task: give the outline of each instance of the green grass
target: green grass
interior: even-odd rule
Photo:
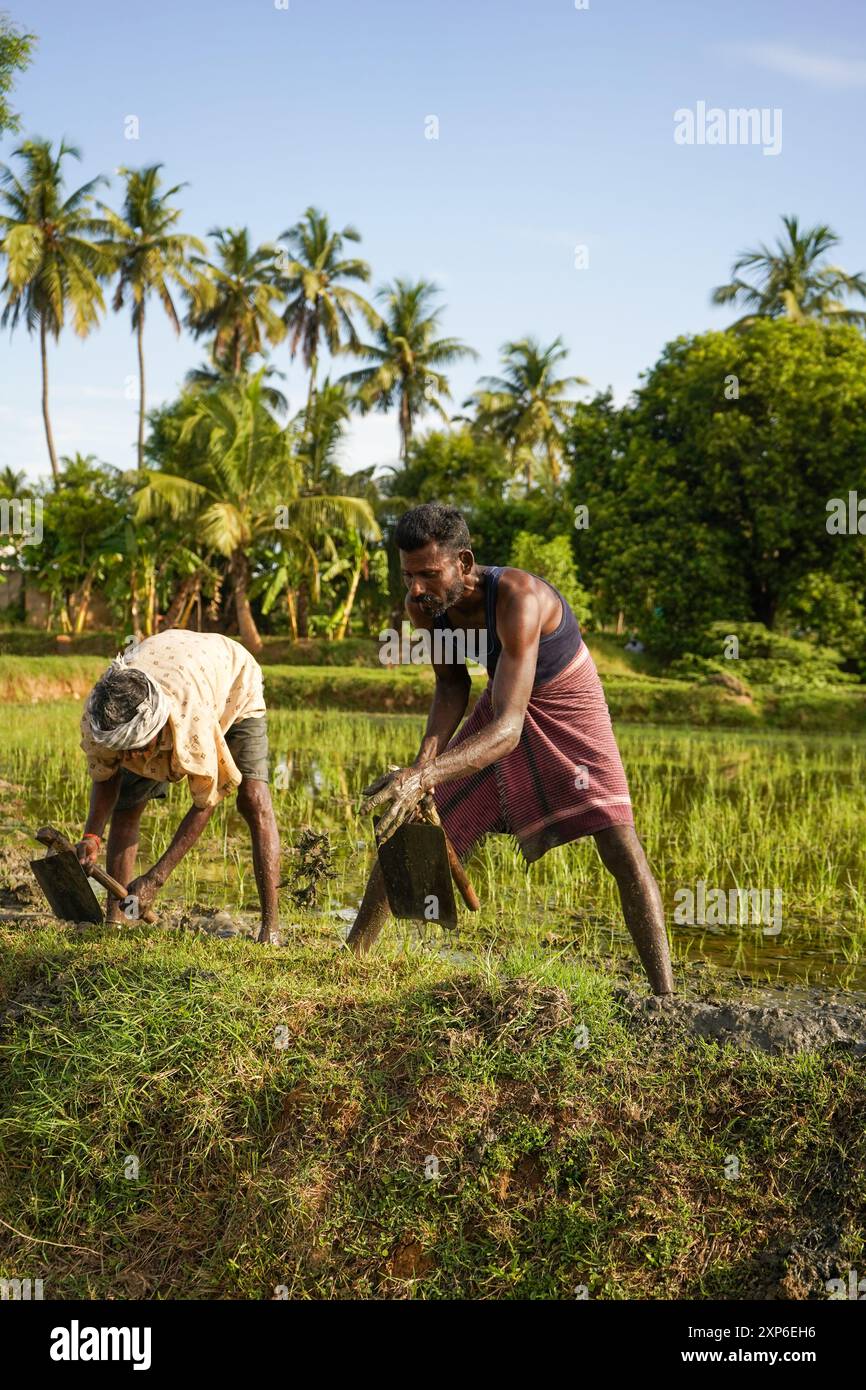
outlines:
[[[769,728],[857,734],[866,734],[866,687],[842,687],[786,693],[770,688],[756,688],[754,703],[741,703],[718,686],[664,678],[625,669],[619,647],[608,652],[602,639],[597,665],[603,678],[607,702],[615,720],[738,730]],[[265,664],[265,691],[270,709],[301,710],[312,709],[427,714],[434,684],[431,667],[406,666],[390,670],[383,667]],[[70,696],[82,700],[105,669],[105,659],[93,656],[12,656],[0,656],[0,701],[37,703]],[[487,674],[478,667],[471,670],[475,695],[485,687]]]
[[[554,850],[527,873],[509,839],[491,838],[468,864],[483,905],[450,935],[389,925],[375,954],[360,963],[345,950],[337,911],[357,902],[370,860],[369,827],[357,818],[358,792],[387,761],[412,758],[422,729],[418,717],[275,709],[270,720],[273,762],[285,772],[274,794],[287,859],[303,825],[330,832],[335,870],[317,912],[282,904],[286,946],[275,951],[195,933],[184,926],[193,907],[256,908],[246,830],[229,798],[158,900],[163,925],[79,930],[9,913],[0,916],[0,1277],[43,1278],[46,1298],[272,1298],[279,1287],[295,1298],[578,1298],[779,1298],[825,1297],[824,1281],[862,1263],[866,1157],[863,1064],[832,1052],[783,1058],[741,1054],[663,1030],[633,1031],[613,994],[617,974],[638,974],[612,883],[589,842]],[[754,928],[669,928],[678,987],[697,961],[710,989],[724,990],[743,979],[866,986],[866,850],[862,804],[866,741],[842,737],[627,727],[617,729],[642,835],[669,907],[678,885],[782,887],[786,926],[773,940]],[[70,700],[9,706],[0,758],[4,842],[26,848],[28,831],[45,820],[78,835],[90,785],[77,744],[78,706]],[[188,802],[178,786],[143,821],[145,862],[163,851]],[[586,1027],[589,1047],[575,1048],[578,1027]]]
[[[575,1298],[583,1285],[593,1299],[826,1297],[822,1282],[861,1258],[866,1177],[863,1068],[843,1058],[774,1059],[631,1034],[615,1008],[609,980],[576,962],[511,956],[466,968],[388,945],[376,958],[358,964],[327,929],[310,922],[279,952],[141,927],[118,932],[0,927],[0,998],[16,1002],[0,1029],[1,1266],[4,1276],[44,1278],[46,1297],[273,1298],[281,1285],[295,1298]],[[837,1247],[830,1268],[805,1267],[786,1253],[829,1225]],[[590,1045],[575,1049],[575,1029],[584,1024]],[[740,1162],[739,1178],[726,1177],[732,1155]]]
[[[862,790],[866,776],[866,739],[761,732],[729,733],[721,741],[713,731],[620,726],[617,735],[632,791],[637,826],[661,886],[666,905],[672,913],[677,890],[703,881],[713,887],[782,890],[785,922],[780,937],[768,938],[758,926],[728,928],[672,927],[676,960],[708,959],[759,979],[866,987],[866,859]],[[423,727],[418,717],[274,710],[269,719],[274,800],[284,844],[290,849],[306,824],[331,835],[336,876],[326,889],[322,907],[332,911],[352,907],[360,898],[371,858],[369,826],[357,817],[361,790],[391,761],[406,763],[414,757]],[[491,837],[475,851],[469,869],[483,902],[480,914],[462,913],[455,949],[505,951],[519,944],[594,959],[610,954],[631,958],[615,886],[590,842],[553,850],[527,872],[515,844],[506,837]],[[78,709],[69,701],[8,708],[9,733],[0,754],[7,833],[23,844],[36,825],[49,821],[77,839],[83,825],[90,785],[78,743]],[[256,908],[246,828],[230,797],[218,809],[199,848],[185,859],[170,882],[167,896],[179,905],[212,904]],[[165,802],[152,804],[143,820],[143,856],[148,863],[164,851],[188,803],[186,788],[179,784]]]

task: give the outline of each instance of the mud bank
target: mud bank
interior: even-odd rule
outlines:
[[[665,1001],[621,985],[614,992],[631,1028],[665,1037],[690,1037],[776,1056],[837,1049],[852,1057],[866,1059],[866,1006],[857,999],[815,990],[794,989],[779,996],[781,1001],[675,997]]]

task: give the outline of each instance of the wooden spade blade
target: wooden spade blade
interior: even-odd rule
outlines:
[[[55,916],[64,920],[102,923],[104,919],[103,910],[93,891],[89,880],[73,851],[62,851],[30,862],[30,866],[46,897]]]
[[[447,928],[455,928],[457,924],[456,906],[444,832],[440,826],[422,822],[411,822],[402,824],[385,843],[377,847],[390,908],[395,917],[428,922],[436,922]]]

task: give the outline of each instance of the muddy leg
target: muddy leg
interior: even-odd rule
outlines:
[[[137,805],[121,810],[115,810],[112,815],[106,850],[106,871],[125,886],[133,880],[139,841],[139,827],[146,801],[142,801]],[[125,919],[118,900],[109,893],[106,906],[105,918],[107,922],[122,923]]]
[[[237,793],[237,808],[246,821],[250,831],[254,870],[261,910],[261,926],[257,942],[267,944],[271,939],[271,932],[278,930],[279,914],[277,887],[279,882],[280,848],[278,828],[268,785],[265,781],[244,776]]]
[[[381,867],[377,858],[369,878],[358,914],[347,939],[347,944],[359,957],[367,954],[374,945],[390,912]]]
[[[673,995],[674,986],[661,895],[633,826],[615,826],[599,832],[594,836],[602,861],[617,880],[625,920],[646,972],[653,992],[656,996]]]

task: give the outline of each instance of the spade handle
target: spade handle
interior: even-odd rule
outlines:
[[[432,793],[427,793],[422,800],[421,815],[431,823],[443,829],[448,858],[453,880],[459,891],[467,908],[471,911],[479,911],[480,902],[469,880],[463,865],[441,823]]]
[[[74,846],[70,841],[52,826],[43,826],[35,832],[35,839],[50,849],[61,851],[74,851]],[[129,896],[127,888],[96,864],[84,871],[116,898],[124,899]],[[157,921],[156,914],[149,908],[139,913],[140,920],[151,923]]]

